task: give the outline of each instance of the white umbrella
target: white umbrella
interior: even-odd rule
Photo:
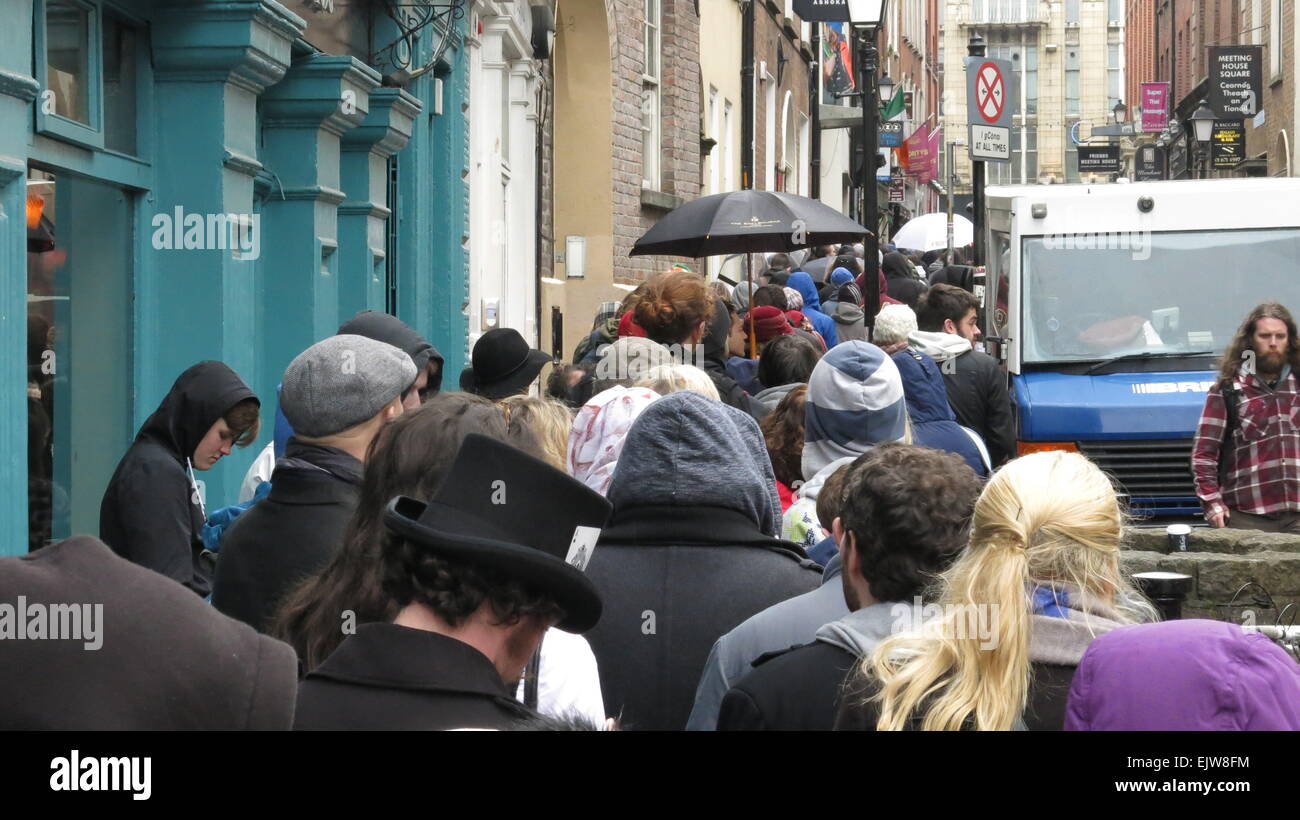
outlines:
[[[931,213],[916,217],[905,224],[892,238],[892,243],[901,249],[925,251],[947,249],[947,213]],[[974,240],[974,230],[972,222],[964,216],[954,214],[954,247],[959,248],[971,244]]]

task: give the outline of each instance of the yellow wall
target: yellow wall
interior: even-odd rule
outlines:
[[[566,0],[561,4],[554,59],[554,125],[553,154],[555,253],[564,254],[567,236],[586,237],[585,279],[567,279],[567,264],[555,263],[555,278],[566,282],[562,285],[542,283],[542,348],[550,350],[552,305],[558,305],[564,313],[564,358],[567,362],[579,341],[590,333],[592,322],[601,301],[620,301],[627,292],[613,287],[613,263],[612,96],[609,25],[603,0]]]

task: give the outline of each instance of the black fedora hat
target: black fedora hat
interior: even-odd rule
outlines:
[[[598,622],[602,608],[598,591],[583,571],[612,509],[606,499],[556,468],[511,446],[481,434],[469,434],[465,440],[436,497],[427,504],[401,495],[391,500],[384,516],[388,530],[442,557],[494,569],[552,597],[567,614],[558,628],[575,633],[586,632]]]
[[[526,388],[538,375],[550,358],[546,353],[531,348],[518,331],[510,328],[495,328],[483,334],[474,345],[471,356],[471,367],[465,368],[460,377],[460,389],[494,400],[505,398]]]

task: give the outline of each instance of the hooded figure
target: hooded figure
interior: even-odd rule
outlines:
[[[865,314],[860,304],[861,296],[850,272],[843,268],[838,268],[832,275],[832,281],[836,286],[834,297],[824,305],[824,310],[835,321],[837,338],[840,342],[852,340],[866,341]]]
[[[733,305],[738,313],[746,313],[749,309],[753,293],[762,285],[756,282],[745,281],[737,284],[734,289],[732,295]]]
[[[164,574],[205,597],[211,592],[211,569],[202,561],[204,509],[189,463],[202,439],[220,418],[239,402],[257,397],[231,368],[221,362],[205,361],[190,367],[179,376],[155,412],[145,422],[111,478],[101,501],[99,532],[101,539],[122,557]]]
[[[949,405],[944,381],[934,360],[924,354],[906,349],[895,353],[890,357],[898,368],[901,376],[909,415],[912,424],[913,444],[950,452],[962,457],[977,475],[986,477],[989,473],[988,455],[978,435],[957,423],[955,414]]]
[[[816,499],[823,484],[839,467],[854,460],[877,444],[903,440],[906,434],[906,408],[901,378],[896,365],[874,344],[853,340],[835,348],[818,362],[810,379],[805,411],[805,443],[802,453],[802,470],[806,483],[799,488],[795,503],[785,512],[781,536],[809,549],[826,538],[816,514]]]
[[[822,312],[820,301],[815,284],[807,273],[799,272],[791,275],[787,285],[798,291],[804,301],[801,309],[804,314],[813,324],[815,329],[824,339],[828,349],[832,348],[837,344],[836,323],[829,316]]]
[[[953,333],[917,330],[908,334],[908,348],[927,355],[940,365],[950,405],[962,425],[976,432],[987,447],[994,469],[1015,457],[1017,452],[1015,427],[1005,373],[997,360],[987,354],[973,349],[970,340]]]
[[[745,392],[738,382],[727,373],[728,341],[731,329],[731,314],[723,300],[716,300],[713,317],[710,321],[702,341],[704,360],[702,368],[712,379],[724,404],[749,413],[755,420],[760,420],[767,415],[768,409]]]
[[[890,296],[902,302],[915,310],[920,297],[927,289],[927,284],[917,278],[915,268],[901,252],[893,251],[885,254],[882,265]]]
[[[1285,651],[1262,634],[1249,632],[1231,623],[1195,619],[1121,627],[1095,639],[1084,654],[1071,683],[1064,729],[1082,731],[1295,731],[1300,730],[1300,667]]]
[[[746,414],[688,391],[667,395],[648,406],[634,422],[622,450],[607,497],[615,508],[587,570],[606,604],[600,624],[587,636],[598,659],[607,714],[622,715],[627,729],[676,730],[685,726],[703,664],[715,639],[750,616],[772,604],[817,588],[821,571],[793,545],[775,539],[781,513],[772,470],[759,426]]]
[[[395,316],[372,310],[364,310],[339,327],[336,335],[357,335],[389,344],[407,353],[415,365],[418,373],[428,370],[428,381],[423,391],[427,396],[440,392],[442,382],[444,358],[423,336]]]

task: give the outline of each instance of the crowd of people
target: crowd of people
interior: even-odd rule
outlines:
[[[443,357],[396,317],[365,311],[294,358],[276,390],[275,434],[249,470],[236,503],[208,511],[195,475],[259,438],[262,402],[227,365],[204,361],[183,372],[126,452],[103,495],[99,538],[79,536],[0,562],[0,602],[22,596],[30,608],[70,601],[104,602],[103,644],[0,640],[0,664],[22,672],[0,680],[0,728],[830,730],[1199,729],[1300,729],[1300,666],[1265,637],[1222,622],[1163,622],[1119,568],[1123,507],[1109,478],[1079,453],[1043,452],[1016,458],[1007,387],[995,360],[978,350],[977,301],[936,257],[886,248],[879,278],[882,309],[867,325],[861,247],[815,248],[805,259],[773,254],[759,283],[728,288],[682,268],[657,275],[600,313],[570,364],[554,363],[513,329],[491,329],[477,340],[456,392],[443,389]]]

